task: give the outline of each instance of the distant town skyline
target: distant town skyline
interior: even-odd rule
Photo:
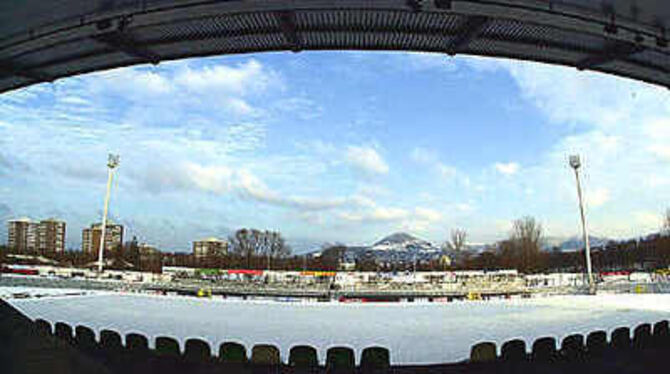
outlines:
[[[110,217],[140,239],[166,250],[190,251],[192,241],[213,236],[223,237],[241,227],[279,230],[290,244],[332,242],[368,244],[390,233],[404,231],[437,243],[447,240],[452,228],[465,228],[470,242],[487,243],[507,237],[511,220],[527,215],[537,217],[549,236],[571,236],[580,232],[574,183],[567,161],[568,154],[580,153],[584,161],[584,187],[592,236],[619,238],[640,236],[660,229],[662,213],[670,202],[670,156],[669,93],[664,89],[620,78],[539,64],[480,58],[451,58],[437,54],[338,52],[274,53],[187,60],[108,71],[39,85],[0,96],[0,237],[7,238],[5,221],[18,217],[58,217],[67,222],[67,247],[79,248],[82,227],[100,221],[106,176],[105,164],[108,151],[122,155],[111,198]]]

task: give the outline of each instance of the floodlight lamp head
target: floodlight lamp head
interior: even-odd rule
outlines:
[[[120,156],[119,155],[109,154],[108,159],[108,165],[107,163],[108,168],[112,169],[116,168],[119,164],[120,160]]]
[[[581,165],[580,158],[578,155],[571,155],[569,158],[569,162],[570,166],[574,169],[578,169]]]

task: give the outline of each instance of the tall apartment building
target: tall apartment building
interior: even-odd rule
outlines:
[[[227,241],[218,239],[213,237],[193,242],[193,254],[195,258],[202,258],[210,256],[221,255],[227,254],[228,249],[228,245]]]
[[[36,237],[37,241],[37,249],[42,253],[59,253],[65,251],[65,244],[66,222],[52,218],[38,222],[40,223],[37,226],[37,233]]]
[[[48,253],[63,252],[65,249],[65,244],[66,222],[52,218],[36,222],[26,218],[22,218],[8,221],[8,247],[18,252],[33,252],[38,251],[42,253]]]
[[[36,236],[37,228],[36,223],[27,218],[19,218],[21,219],[9,220],[8,223],[8,247],[12,250],[18,252],[31,252],[36,250]]]
[[[82,251],[86,253],[97,253],[99,249],[102,233],[102,223],[96,223],[87,228],[83,229],[82,234]],[[117,250],[121,248],[123,241],[123,227],[124,226],[108,222],[106,226],[104,245],[104,251],[110,251]]]

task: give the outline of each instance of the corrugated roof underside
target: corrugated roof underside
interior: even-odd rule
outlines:
[[[127,35],[133,39],[135,47],[145,49],[165,60],[199,56],[294,49],[315,50],[347,49],[368,50],[401,50],[446,52],[467,24],[468,18],[461,15],[442,13],[419,13],[396,11],[333,10],[329,11],[298,11],[290,15],[299,45],[295,46],[283,32],[279,14],[271,12],[218,15],[127,29]],[[581,60],[605,50],[610,42],[603,36],[558,29],[532,23],[505,19],[493,19],[484,25],[478,36],[457,52],[467,54],[515,58],[574,66]],[[54,78],[145,62],[141,57],[127,54],[92,38],[81,38],[14,55],[4,55],[0,49],[0,60]],[[665,72],[670,70],[669,53],[647,49],[616,61],[603,64],[593,69],[669,86],[670,80]],[[34,79],[4,75],[0,74],[0,92],[32,83]]]

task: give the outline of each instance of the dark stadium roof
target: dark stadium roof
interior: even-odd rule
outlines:
[[[545,62],[604,72],[670,87],[670,52],[664,29],[670,26],[670,2],[663,0],[616,1],[612,0],[317,0],[42,0],[11,0],[0,3],[0,92],[83,73],[124,66],[198,56],[286,50],[405,50],[502,57]]]

